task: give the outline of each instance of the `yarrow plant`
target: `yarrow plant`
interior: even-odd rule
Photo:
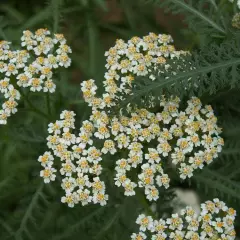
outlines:
[[[178,167],[180,178],[184,179],[192,177],[194,170],[203,168],[205,164],[210,164],[222,149],[224,142],[220,136],[221,130],[217,125],[217,119],[214,114],[211,106],[202,106],[200,99],[193,97],[187,101],[187,107],[181,110],[179,97],[171,97],[167,100],[163,95],[160,99],[158,112],[152,112],[146,109],[136,109],[127,115],[108,115],[109,110],[120,100],[124,99],[124,95],[119,93],[130,94],[133,80],[135,75],[147,76],[150,72],[150,77],[154,82],[154,77],[151,73],[151,67],[155,68],[158,64],[163,65],[167,68],[167,58],[174,58],[186,53],[175,51],[174,47],[167,44],[173,39],[168,35],[156,35],[152,33],[142,39],[135,37],[125,43],[121,40],[117,40],[116,46],[112,48],[106,53],[108,57],[106,66],[108,70],[105,75],[106,79],[104,83],[106,92],[102,98],[95,98],[97,87],[92,79],[81,83],[84,98],[92,109],[92,113],[88,120],[84,121],[77,137],[71,131],[74,127],[74,113],[65,111],[60,115],[61,120],[49,125],[48,147],[52,150],[54,154],[47,152],[38,159],[45,169],[40,172],[46,183],[55,179],[55,173],[56,169],[52,167],[54,156],[60,157],[62,163],[61,174],[65,176],[62,181],[62,187],[67,194],[61,200],[71,206],[80,201],[84,205],[90,202],[105,204],[108,197],[105,193],[105,185],[98,177],[101,173],[101,162],[105,154],[122,154],[123,157],[117,160],[115,169],[116,173],[114,180],[116,186],[124,188],[124,195],[129,196],[135,195],[135,187],[144,188],[146,198],[151,201],[155,201],[160,197],[158,188],[162,186],[168,189],[170,179],[164,168],[169,161]],[[129,176],[132,169],[137,169],[137,182],[133,181]],[[90,196],[90,188],[92,188],[92,195]],[[86,198],[81,197],[84,192]]]
[[[144,76],[150,78],[153,82],[156,78],[156,71],[161,73],[161,69],[166,71],[170,66],[166,61],[172,59],[177,59],[188,54],[186,51],[176,51],[174,46],[170,43],[174,42],[170,35],[162,34],[157,35],[153,33],[149,33],[149,35],[145,36],[141,39],[140,37],[133,37],[128,42],[118,39],[115,46],[109,49],[105,54],[107,57],[107,63],[105,66],[107,70],[105,74],[105,79],[103,82],[104,90],[105,90],[101,98],[96,97],[96,93],[97,87],[94,80],[83,81],[81,89],[85,100],[93,110],[93,112],[98,109],[108,109],[117,104],[117,102],[124,100],[124,98],[132,92],[132,85],[136,76]]]
[[[33,92],[37,92],[42,91],[51,93],[55,92],[56,84],[52,81],[54,70],[60,67],[69,67],[71,63],[71,60],[68,55],[71,51],[71,48],[66,44],[66,40],[62,34],[55,34],[52,38],[50,31],[46,29],[39,29],[34,33],[28,30],[23,31],[23,35],[21,38],[21,50],[10,50],[11,43],[6,41],[0,41],[0,72],[1,76],[0,85],[0,91],[6,100],[2,105],[2,110],[0,110],[0,124],[6,124],[8,116],[9,117],[17,112],[17,106],[21,96],[20,92],[20,88],[28,88]]]
[[[49,0],[46,4],[38,3],[24,13],[27,2],[23,0],[22,4],[1,4],[0,36],[6,41],[0,41],[0,97],[1,101],[0,118],[1,129],[0,194],[0,239],[33,240],[52,239],[77,239],[81,233],[81,240],[104,239],[161,240],[165,239],[186,240],[227,240],[238,239],[240,219],[236,212],[240,208],[239,115],[240,43],[239,0],[159,0],[109,1],[105,0],[79,1]],[[175,39],[166,33],[158,34],[151,32],[142,37],[134,36],[158,29],[171,32]],[[102,55],[104,48],[117,36],[116,42]],[[55,34],[62,31],[70,38],[67,42],[63,34]],[[40,24],[53,30],[42,28],[35,31]],[[18,109],[19,115],[12,116]],[[135,221],[140,229],[135,228]],[[81,83],[76,87],[75,82]]]
[[[240,29],[240,13],[236,13],[233,17],[232,22],[232,26],[238,29]]]
[[[61,162],[61,167],[60,172],[63,177],[61,186],[65,191],[65,196],[61,198],[63,203],[67,203],[69,207],[72,207],[80,201],[82,205],[86,205],[91,202],[96,204],[105,205],[108,197],[105,193],[105,184],[99,177],[102,171],[101,163],[102,157],[101,159],[102,152],[94,146],[86,148],[87,144],[91,145],[92,141],[90,137],[94,130],[94,126],[88,121],[84,122],[78,137],[72,133],[74,129],[75,116],[74,112],[67,111],[63,111],[60,116],[60,120],[54,123],[50,124],[48,131],[52,134],[47,137],[48,142],[47,144],[53,153],[49,152],[45,152],[38,160],[45,169],[40,172],[40,176],[44,178],[44,182],[48,183],[55,180],[56,175],[55,174],[56,170],[53,166],[54,162],[54,157],[60,158]]]
[[[141,227],[139,228],[140,232],[138,233],[133,233],[131,237],[132,240],[142,240],[146,239],[159,240],[170,239],[179,240],[183,240],[187,239],[192,240],[207,240],[205,239],[214,240],[220,239],[223,240],[231,240],[235,239],[236,235],[234,228],[234,222],[236,215],[236,211],[232,208],[227,207],[225,203],[216,198],[212,201],[207,201],[201,205],[201,211],[199,216],[192,207],[188,206],[184,209],[182,209],[180,214],[172,214],[172,216],[166,219],[154,220],[151,216],[147,216],[144,214],[140,214],[135,222]]]

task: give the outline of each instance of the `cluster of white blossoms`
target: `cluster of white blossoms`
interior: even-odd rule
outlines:
[[[93,79],[82,82],[81,87],[85,101],[92,107],[92,112],[88,120],[84,121],[78,138],[67,131],[68,143],[73,146],[71,151],[67,149],[63,140],[59,141],[58,135],[61,127],[67,127],[59,125],[58,121],[48,129],[54,133],[48,139],[48,146],[54,150],[54,155],[72,159],[76,158],[84,161],[88,166],[82,165],[78,169],[71,160],[70,171],[85,173],[86,187],[91,187],[94,182],[89,181],[91,177],[86,175],[90,173],[89,162],[95,164],[99,168],[102,155],[109,154],[113,155],[117,153],[119,157],[116,162],[114,182],[116,186],[124,188],[124,194],[128,196],[135,195],[135,187],[144,188],[146,198],[151,201],[159,199],[159,192],[158,188],[162,186],[168,189],[170,180],[168,174],[164,172],[164,167],[170,163],[176,165],[181,179],[190,178],[194,170],[203,168],[204,165],[211,163],[221,150],[224,142],[220,136],[221,130],[217,125],[217,120],[210,105],[204,107],[198,98],[192,97],[185,108],[180,107],[180,99],[176,97],[171,97],[167,99],[163,96],[159,96],[159,104],[157,112],[152,112],[148,109],[136,109],[127,115],[117,114],[109,114],[109,109],[126,95],[131,93],[131,84],[135,76],[141,75],[155,79],[151,72],[154,68],[167,68],[167,60],[187,53],[182,51],[176,51],[172,45],[168,45],[173,39],[168,35],[162,34],[158,35],[151,33],[142,39],[138,37],[134,37],[126,43],[122,40],[117,40],[116,45],[107,52],[107,70],[104,83],[105,91],[101,98],[96,97],[97,87]],[[134,181],[130,177],[133,171],[136,175]],[[108,199],[102,194],[102,204]],[[93,202],[101,201],[92,196]],[[67,194],[74,199],[73,192]],[[52,128],[57,126],[57,130],[52,130]],[[104,191],[105,185],[101,182]],[[62,151],[60,155],[58,148]],[[77,186],[74,182],[73,186]]]
[[[233,16],[232,21],[232,26],[235,28],[240,29],[240,12],[238,13],[237,13]]]
[[[85,81],[81,84],[84,98],[87,103],[94,109],[102,109],[114,106],[116,101],[120,101],[127,95],[131,93],[132,84],[136,76],[145,76],[154,81],[156,77],[154,73],[157,69],[158,72],[162,68],[166,70],[170,67],[167,63],[167,59],[171,59],[178,58],[189,53],[185,51],[176,51],[174,46],[170,44],[173,42],[171,35],[161,34],[157,35],[153,33],[149,33],[149,35],[145,36],[141,39],[140,37],[132,37],[127,43],[120,39],[116,41],[116,45],[108,50],[104,55],[107,56],[107,60],[105,78],[103,85],[105,90],[101,98],[96,96],[96,92],[97,88],[93,80]]]
[[[2,110],[0,110],[0,124],[6,124],[9,116],[17,112],[17,102],[20,98],[20,94],[17,87],[28,88],[35,93],[41,91],[53,93],[56,87],[52,79],[54,70],[60,67],[69,67],[71,63],[71,60],[68,55],[71,51],[70,47],[66,44],[66,40],[62,34],[54,34],[54,38],[50,37],[50,32],[46,29],[38,29],[34,34],[30,30],[23,31],[23,35],[21,38],[21,44],[22,50],[10,50],[10,42],[4,41],[0,41],[0,92],[4,94],[4,98],[7,99],[2,105]]]
[[[126,156],[116,161],[116,166],[115,185],[124,188],[126,196],[135,195],[134,187],[144,188],[146,198],[151,201],[159,199],[159,192],[158,188],[162,186],[168,189],[170,180],[167,173],[164,172],[164,167],[170,162],[178,167],[179,174],[181,179],[190,178],[196,169],[202,169],[205,164],[210,164],[218,155],[221,150],[224,143],[222,138],[218,135],[221,131],[216,124],[217,120],[210,105],[203,107],[199,99],[194,97],[187,101],[187,108],[183,111],[179,111],[179,98],[172,98],[167,101],[164,97],[160,103],[161,111],[157,113],[152,113],[144,109],[140,109],[130,114],[130,116],[110,117],[103,111],[94,111],[89,120],[84,121],[80,130],[79,137],[72,134],[70,130],[74,128],[75,114],[72,112],[64,111],[61,115],[61,120],[54,123],[49,124],[48,147],[52,150],[54,155],[60,158],[62,163],[61,174],[65,176],[62,186],[66,192],[68,199],[63,198],[63,201],[67,201],[71,206],[75,198],[75,203],[79,201],[74,189],[77,188],[80,193],[84,192],[91,193],[86,188],[93,188],[93,194],[92,198],[88,194],[88,201],[92,201],[96,203],[105,204],[107,199],[107,195],[104,195],[105,187],[104,183],[100,181],[98,177],[101,173],[101,167],[102,155],[109,154],[113,155],[116,153]],[[45,183],[55,179],[55,170],[52,166],[53,161],[53,157],[48,151],[38,159],[45,168],[41,173]],[[137,169],[137,182],[132,181],[130,177],[132,169]],[[93,187],[96,180],[98,182],[97,187]],[[77,175],[81,180],[74,178],[73,175]],[[91,178],[92,174],[96,174],[96,178]]]
[[[115,145],[120,149],[125,149],[126,157],[118,160],[116,163],[116,172],[115,185],[124,187],[125,191],[125,195],[135,195],[134,187],[144,188],[145,194],[148,200],[153,201],[159,198],[158,186],[168,188],[170,180],[168,176],[164,171],[164,167],[170,162],[178,167],[179,174],[182,179],[193,177],[193,172],[197,169],[202,169],[205,164],[211,163],[221,150],[224,143],[222,138],[218,135],[221,131],[216,124],[216,119],[210,106],[203,107],[199,99],[194,97],[188,101],[188,107],[183,111],[179,111],[179,98],[173,98],[168,101],[164,99],[159,103],[163,110],[156,113],[151,113],[144,109],[140,109],[136,112],[132,113],[130,117],[122,117],[119,122],[115,119],[110,127],[112,130],[115,123],[120,126],[120,130],[114,138]],[[136,167],[140,166],[141,171],[138,171],[138,182],[131,181],[128,177],[128,173]]]
[[[217,199],[212,200],[214,201],[207,201],[203,204],[201,204],[201,212],[199,216],[193,208],[189,206],[182,210],[180,214],[172,214],[171,218],[155,220],[150,216],[147,216],[143,214],[139,215],[136,222],[140,227],[140,233],[133,233],[131,237],[132,240],[142,240],[146,239],[159,240],[169,239],[178,240],[223,240],[231,240],[235,239],[236,235],[234,228],[234,223],[236,212],[233,208],[228,208],[225,203]]]
[[[159,192],[157,188],[162,186],[168,189],[170,180],[168,176],[163,170],[163,166],[170,160],[173,164],[177,165],[182,179],[192,176],[194,170],[203,167],[205,163],[209,165],[221,150],[224,143],[222,138],[218,136],[222,131],[217,125],[217,118],[215,117],[211,106],[207,106],[203,107],[199,99],[195,97],[189,100],[187,108],[183,112],[179,108],[179,98],[173,96],[169,99],[159,96],[160,100],[160,108],[158,113],[153,113],[146,109],[137,109],[133,111],[127,116],[118,115],[107,117],[108,109],[124,99],[126,95],[131,94],[131,89],[135,76],[145,76],[155,81],[154,71],[162,68],[169,69],[168,59],[178,58],[189,53],[182,51],[176,51],[173,45],[169,45],[173,41],[170,35],[152,33],[142,38],[134,37],[126,43],[122,40],[117,40],[115,46],[111,48],[106,53],[107,59],[105,79],[104,83],[105,91],[101,98],[96,97],[97,87],[93,79],[85,81],[81,84],[81,89],[85,100],[92,108],[92,116],[89,118],[96,129],[94,136],[105,140],[104,153],[124,152],[125,156],[116,162],[116,169],[115,185],[124,187],[126,196],[135,195],[135,187],[139,187],[144,188],[146,196],[150,201],[157,200],[159,196]],[[139,166],[141,170],[138,174],[138,182],[133,182],[128,176],[131,170]]]
[[[104,111],[94,110],[90,119],[96,130],[94,136],[104,141],[102,152],[107,153],[124,152],[124,157],[116,161],[116,171],[115,182],[116,186],[124,188],[126,196],[135,195],[134,187],[144,188],[145,194],[148,200],[153,201],[159,198],[158,186],[168,188],[170,180],[168,176],[164,171],[164,166],[170,162],[178,167],[180,178],[184,179],[192,177],[195,170],[203,168],[205,164],[210,164],[222,149],[224,142],[220,136],[221,130],[217,125],[217,119],[214,114],[211,106],[203,106],[198,98],[194,97],[187,101],[187,107],[183,112],[179,108],[179,98],[173,97],[168,100],[162,97],[159,112],[153,113],[145,109],[138,109],[127,116],[113,116],[110,119]],[[138,169],[138,181],[134,182],[128,177],[133,169]]]
[[[38,160],[44,168],[40,173],[40,176],[43,177],[45,183],[49,183],[50,181],[54,181],[56,177],[55,173],[57,170],[53,166],[55,157],[59,158],[61,162],[60,174],[62,175],[62,182],[61,186],[65,192],[65,196],[62,197],[61,201],[71,207],[78,203],[85,205],[91,202],[95,204],[105,205],[108,197],[105,193],[105,184],[99,177],[102,171],[102,168],[100,164],[102,152],[100,150],[93,146],[87,148],[86,146],[92,144],[91,136],[93,135],[94,127],[89,121],[84,121],[78,137],[72,133],[75,128],[74,123],[75,121],[74,116],[75,116],[74,112],[68,111],[63,111],[60,116],[60,120],[49,124],[48,132],[51,134],[47,138],[47,145],[52,152],[48,151],[38,158]]]

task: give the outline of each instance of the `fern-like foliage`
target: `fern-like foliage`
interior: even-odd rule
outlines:
[[[64,0],[51,0],[50,5],[52,11],[53,23],[53,32],[56,33],[58,32],[58,29],[60,21],[63,19],[62,12],[63,7],[64,3]]]
[[[173,14],[180,14],[184,16],[183,18],[184,20],[192,30],[205,34],[211,33],[211,35],[218,34],[222,35],[226,35],[227,31],[223,16],[224,12],[223,11],[214,0],[142,0],[142,2],[149,3],[153,3],[160,7],[164,9],[165,12],[170,12]]]
[[[169,62],[170,66],[167,71],[162,70],[157,76],[155,82],[145,77],[137,77],[134,85],[132,94],[127,97],[119,106],[122,107],[130,103],[135,103],[147,106],[149,105],[149,101],[152,101],[163,94],[166,95],[175,95],[180,97],[196,95],[201,96],[204,94],[215,94],[216,92],[225,88],[239,88],[240,72],[240,45],[239,41],[224,42],[220,45],[215,44],[207,47],[188,56]]]
[[[239,183],[233,180],[227,176],[221,174],[217,171],[209,169],[205,169],[201,174],[196,174],[193,178],[196,180],[197,186],[201,191],[205,191],[205,195],[210,195],[210,193],[216,197],[218,197],[222,199],[226,199],[228,201],[234,201],[238,203],[239,203],[240,199],[240,188]]]
[[[40,183],[34,194],[31,199],[31,200],[24,213],[21,220],[19,228],[17,230],[14,235],[17,240],[30,239],[34,239],[34,238],[31,233],[35,227],[36,229],[37,227],[37,226],[34,215],[37,213],[35,212],[41,212],[42,210],[42,206],[46,207],[48,203],[46,196],[43,191],[44,187],[44,183]]]

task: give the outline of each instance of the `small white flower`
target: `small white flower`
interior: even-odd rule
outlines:
[[[181,163],[179,170],[180,174],[180,178],[185,179],[187,178],[185,177],[191,178],[193,175],[193,167],[189,165],[184,164],[186,163]]]
[[[61,175],[70,176],[72,176],[73,173],[76,172],[76,168],[74,164],[70,161],[66,161],[66,162],[62,164],[62,168],[60,170]]]
[[[169,237],[171,238],[169,239],[184,239],[184,235],[185,235],[183,231],[176,230],[175,232],[171,232]]]
[[[44,59],[44,65],[51,68],[58,68],[57,58],[52,54],[48,54],[47,58]]]
[[[89,162],[86,157],[80,157],[80,158],[76,163],[78,164],[78,168],[77,166],[76,171],[81,173],[85,173],[89,172],[90,169]]]
[[[201,151],[200,153],[196,153],[193,155],[195,155],[194,157],[190,157],[189,159],[189,163],[191,163],[193,168],[195,169],[200,168],[201,170],[204,166],[203,162],[204,164],[203,154],[201,154]]]
[[[139,174],[138,177],[139,181],[138,182],[139,187],[143,187],[152,186],[154,184],[154,180],[153,176],[151,176],[141,173],[143,174]]]
[[[131,238],[133,240],[143,240],[147,238],[147,236],[142,232],[138,233],[139,234],[133,233],[131,236]]]
[[[217,198],[213,199],[213,203],[214,202],[216,206],[215,212],[217,213],[221,210],[225,212],[229,209],[228,208],[224,202],[219,200],[220,199]]]
[[[111,140],[106,140],[104,143],[104,145],[101,151],[102,152],[105,154],[109,153],[108,152],[113,155],[113,153],[114,155],[117,151],[115,147],[115,143]]]
[[[92,203],[92,197],[90,195],[90,191],[87,189],[82,190],[84,189],[80,189],[76,192],[78,193],[78,197],[79,201],[83,204],[81,205],[84,206],[90,203],[91,201]]]
[[[192,152],[193,148],[193,143],[186,138],[179,138],[177,141],[177,146],[182,150],[184,154]]]
[[[7,65],[6,77],[7,75],[8,77],[12,75],[16,75],[18,72],[17,68],[16,68],[15,64],[11,63]]]
[[[100,177],[96,177],[92,179],[94,180],[93,181],[91,185],[92,185],[93,193],[104,193],[105,191],[105,183],[98,178]]]
[[[178,148],[174,148],[174,151],[171,155],[173,165],[174,164],[178,164],[184,161],[185,160],[185,156],[184,152],[180,149]]]
[[[108,195],[103,194],[105,193],[97,192],[99,193],[94,193],[93,198],[92,198],[94,203],[96,204],[98,203],[102,206],[106,205],[107,204],[108,196]]]
[[[125,190],[124,195],[128,196],[132,196],[136,194],[135,193],[134,188],[137,187],[137,184],[136,184],[129,179],[128,179],[121,185],[123,186]]]
[[[146,198],[150,201],[154,201],[152,200],[156,201],[159,197],[159,192],[155,186],[148,186],[145,188],[145,192]]]
[[[124,173],[127,171],[129,171],[131,167],[130,166],[127,160],[125,159],[121,159],[117,161],[116,164],[115,170],[119,173],[121,172]]]
[[[78,203],[78,196],[75,192],[71,193],[72,192],[68,192],[67,191],[66,196],[62,197],[61,200],[62,203],[66,203],[69,205],[67,206],[73,208],[74,206],[74,205]]]
[[[223,230],[224,226],[224,223],[221,218],[216,218],[216,220],[214,221],[212,221],[212,227],[213,225],[218,232],[219,233],[223,233],[224,229]]]
[[[20,74],[16,77],[18,80],[17,82],[18,86],[23,87],[24,87],[24,88],[29,86],[30,84],[30,78],[32,78],[32,77],[31,73],[30,75],[28,75],[24,73],[21,74]]]
[[[93,174],[97,176],[99,176],[102,172],[102,166],[99,164],[95,164],[89,169],[89,173]]]
[[[9,86],[8,93],[7,91],[4,95],[5,98],[19,100],[21,96],[19,91],[15,89],[13,85],[10,84]]]
[[[98,128],[97,132],[94,133],[94,137],[95,136],[100,139],[106,139],[110,137],[109,131],[106,125],[102,124],[101,123],[98,127]]]
[[[54,159],[51,153],[49,152],[45,152],[43,155],[39,156],[38,160],[41,164],[43,167],[48,167],[46,166],[51,167],[53,165],[53,161]]]
[[[118,143],[118,148],[122,149],[123,148],[127,148],[129,144],[130,139],[129,138],[129,137],[122,133],[120,134],[119,135],[115,137],[115,139]]]
[[[153,221],[152,217],[144,215],[145,214],[140,214],[137,219],[136,222],[139,226],[140,224],[140,231],[144,231],[143,232],[147,230],[151,230],[153,227]]]
[[[64,54],[58,55],[57,54],[57,58],[59,65],[64,67],[67,68],[71,65],[71,60],[68,55],[63,53]]]
[[[124,175],[126,174],[122,172],[118,172],[116,175],[115,179],[114,177],[115,183],[115,185],[119,187],[123,185],[126,180],[128,179],[126,175]]]
[[[91,187],[91,184],[89,180],[89,176],[88,175],[84,175],[84,173],[80,172],[77,173],[77,178],[75,179],[76,185],[80,188],[78,189],[83,189],[85,187]]]
[[[169,155],[169,153],[172,149],[170,145],[167,141],[163,140],[158,144],[157,149],[158,153],[163,155],[165,157]]]
[[[157,116],[156,114],[158,121],[161,121],[165,124],[169,124],[172,119],[172,118],[169,112],[165,111],[160,112],[162,113],[157,113]]]
[[[7,119],[10,115],[10,113],[3,110],[0,110],[0,125],[4,125],[7,124]]]
[[[44,86],[43,90],[44,92],[48,92],[52,93],[55,92],[56,86],[53,82],[53,81],[49,79],[44,82]]]
[[[162,219],[158,220],[154,220],[153,225],[152,232],[163,233],[166,228],[167,228],[166,223],[166,221]]]
[[[73,119],[75,119],[73,118],[77,115],[72,111],[70,111],[64,110],[60,115],[60,119],[70,119],[68,120]]]
[[[40,171],[40,176],[44,178],[44,182],[47,183],[49,183],[51,181],[55,181],[56,175],[54,174],[56,171],[56,169],[51,167],[52,166],[48,166],[46,167],[45,168],[45,169]]]
[[[66,193],[71,193],[74,189],[76,186],[76,179],[71,177],[67,177],[63,179],[62,178],[62,182],[61,186],[63,190],[64,189]]]
[[[83,151],[83,155],[84,155],[88,154],[87,159],[89,162],[96,163],[100,162],[102,160],[101,156],[102,154],[100,150],[95,147],[91,147],[87,150],[85,150]]]
[[[70,133],[69,131],[65,131],[62,135],[62,138],[60,138],[60,142],[65,145],[70,146],[71,144],[75,144],[76,140],[76,136],[75,135]]]
[[[17,108],[16,108],[18,104],[14,99],[10,98],[10,99],[3,103],[3,106],[2,104],[3,109],[6,114],[10,115],[11,113],[14,114],[17,112]]]
[[[148,148],[148,154],[145,154],[145,159],[148,160],[149,163],[159,163],[161,159],[159,155],[157,150],[153,148]]]
[[[30,88],[31,92],[32,90],[33,92],[38,91],[38,92],[42,90],[42,85],[43,81],[41,79],[37,78],[31,78],[29,82],[30,86],[31,86]]]
[[[5,78],[2,80],[0,80],[0,92],[3,93],[7,93],[9,90],[10,83],[10,79],[9,78]]]
[[[183,226],[183,220],[177,215],[179,214],[172,214],[172,217],[167,219],[167,224],[169,224],[169,228],[173,230],[177,229],[178,230],[182,230]]]
[[[161,175],[157,175],[156,180],[156,182],[159,187],[164,186],[166,188],[170,187],[169,186],[170,179],[167,174],[163,174]]]
[[[48,124],[48,133],[52,134],[52,133],[56,135],[59,135],[61,133],[62,123],[61,121],[55,121],[57,122]]]

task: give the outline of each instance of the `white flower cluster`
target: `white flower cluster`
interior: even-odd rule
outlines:
[[[75,121],[74,116],[76,115],[70,111],[63,111],[60,116],[60,120],[49,124],[48,132],[51,134],[47,138],[47,146],[52,150],[53,154],[50,152],[46,152],[37,159],[45,169],[40,172],[40,176],[43,177],[45,184],[55,180],[56,175],[54,174],[57,170],[53,167],[53,156],[60,158],[61,164],[60,172],[63,177],[61,186],[65,191],[65,196],[61,198],[63,203],[67,203],[69,207],[73,207],[74,204],[81,203],[82,205],[86,205],[91,202],[95,204],[105,205],[108,197],[105,193],[105,185],[103,181],[101,181],[99,177],[102,171],[100,163],[102,159],[101,157],[102,153],[96,147],[91,146],[92,142],[91,137],[93,133],[94,129],[93,125],[88,121],[84,121],[78,137],[71,132],[75,129],[74,123]],[[86,145],[90,145],[88,149]]]
[[[124,188],[126,196],[134,195],[136,187],[144,188],[147,199],[151,201],[159,199],[159,194],[158,187],[162,187],[168,188],[170,180],[168,176],[164,171],[164,168],[169,161],[177,166],[182,179],[192,176],[194,170],[201,168],[206,164],[211,163],[221,150],[224,143],[223,139],[219,136],[221,130],[217,125],[217,119],[214,114],[211,106],[202,106],[201,102],[198,98],[194,97],[187,102],[187,106],[184,111],[180,111],[180,99],[177,97],[172,97],[166,100],[164,96],[159,96],[160,105],[157,113],[150,112],[150,109],[136,109],[126,116],[120,115],[109,115],[108,108],[114,105],[118,100],[117,92],[123,92],[127,94],[131,92],[131,83],[134,79],[134,75],[147,75],[152,67],[162,65],[166,67],[166,58],[177,57],[187,52],[177,52],[172,45],[168,45],[172,40],[169,35],[156,35],[152,33],[142,39],[135,37],[129,40],[127,44],[121,40],[117,40],[117,44],[106,53],[108,57],[108,62],[113,58],[116,65],[107,65],[108,70],[105,76],[104,86],[106,91],[101,98],[96,97],[97,87],[93,79],[85,81],[80,85],[83,92],[84,98],[92,108],[92,113],[88,120],[84,121],[79,134],[80,142],[82,150],[80,157],[85,159],[87,154],[87,160],[96,163],[101,160],[101,154],[114,154],[117,152],[120,157],[116,162],[116,168],[115,185]],[[137,168],[137,182],[132,181],[129,176],[130,171]],[[136,70],[139,65],[145,66],[146,71],[140,72]],[[121,65],[122,59],[129,61],[128,65]],[[89,155],[94,156],[94,158],[89,158]],[[96,147],[102,144],[102,147]],[[87,144],[91,146],[86,148]]]
[[[71,63],[71,60],[68,55],[71,51],[70,47],[66,44],[66,40],[62,34],[54,34],[53,38],[50,37],[50,32],[46,29],[38,29],[34,34],[28,30],[23,31],[23,35],[21,38],[21,45],[24,50],[10,50],[10,42],[4,41],[0,42],[0,74],[2,80],[0,80],[0,92],[3,93],[7,101],[3,103],[2,108],[0,111],[0,124],[6,124],[7,118],[12,114],[16,113],[18,104],[17,102],[20,98],[20,93],[15,88],[21,87],[26,88],[30,88],[30,91],[37,92],[35,91],[54,92],[56,87],[52,79],[54,69],[61,67],[69,67]],[[16,82],[16,86],[14,87],[15,82]]]
[[[217,126],[216,119],[210,106],[203,107],[199,99],[194,97],[188,101],[187,107],[184,112],[179,110],[179,99],[172,97],[169,101],[163,98],[160,104],[162,111],[153,114],[145,109],[140,109],[133,113],[128,117],[124,116],[118,117],[110,117],[103,111],[99,111],[95,110],[89,120],[84,121],[78,137],[77,137],[69,131],[74,128],[74,113],[65,111],[61,115],[62,120],[50,125],[48,130],[51,135],[47,138],[48,142],[48,147],[53,150],[53,154],[61,159],[63,163],[60,171],[62,175],[66,175],[68,185],[71,191],[62,185],[67,194],[72,196],[75,187],[81,187],[75,181],[72,175],[78,175],[85,179],[84,183],[84,187],[93,187],[93,182],[89,182],[90,178],[86,174],[93,173],[97,175],[101,175],[101,167],[100,163],[103,154],[112,154],[124,152],[126,157],[116,161],[116,168],[115,185],[124,188],[126,196],[130,196],[135,194],[134,187],[144,188],[147,199],[151,201],[159,199],[159,194],[158,187],[162,187],[168,188],[170,180],[164,169],[168,161],[178,166],[179,173],[181,179],[190,178],[193,174],[194,170],[203,168],[204,164],[210,164],[221,150],[224,143],[222,138],[218,134],[222,131]],[[45,179],[46,183],[56,176],[48,173],[49,169],[52,174],[55,170],[51,168],[52,164],[52,159],[47,151],[39,160],[43,166],[47,166],[47,176],[42,170],[41,174]],[[138,182],[133,182],[128,176],[132,169],[138,169],[139,165],[141,170],[138,173]],[[101,192],[103,198],[101,203],[104,204],[107,199],[104,195],[105,187],[103,182],[101,182]],[[102,140],[102,147],[95,147],[96,139]],[[50,164],[46,164],[45,154],[47,154]],[[73,162],[74,158],[78,160],[77,165]],[[97,202],[95,195],[92,201]],[[69,185],[70,178],[72,184]],[[97,179],[93,177],[93,181]],[[92,191],[95,194],[99,193]]]
[[[11,114],[15,114],[17,112],[17,108],[16,108],[18,104],[17,101],[18,100],[20,99],[20,94],[18,90],[17,91],[11,83],[10,85],[10,79],[5,77],[4,79],[0,80],[0,91],[3,95],[4,93],[5,102],[3,102],[2,107],[2,109],[0,109],[0,125],[8,123],[7,122],[7,118],[11,116]]]
[[[131,237],[132,240],[142,240],[147,239],[147,235],[150,235],[152,240],[162,240],[166,239],[181,240],[215,240],[219,239],[224,240],[231,240],[235,239],[236,235],[234,228],[234,223],[236,212],[233,208],[228,208],[225,203],[217,199],[212,200],[214,201],[207,201],[203,204],[201,204],[201,212],[199,216],[192,207],[187,207],[182,210],[180,214],[172,214],[171,218],[157,220],[153,220],[152,216],[147,216],[143,214],[139,215],[136,221],[137,224],[140,225],[140,233],[133,233]]]
[[[237,13],[233,16],[232,21],[232,26],[235,28],[240,29],[240,12],[238,13]]]
[[[135,194],[134,188],[138,186],[145,189],[145,194],[148,200],[153,201],[159,198],[158,186],[168,188],[170,180],[168,176],[164,171],[164,167],[169,160],[178,167],[180,178],[184,179],[192,177],[194,170],[203,168],[204,164],[210,164],[218,155],[221,150],[224,143],[223,139],[219,135],[221,132],[217,125],[217,118],[215,117],[211,106],[203,106],[198,98],[194,97],[188,101],[187,107],[184,112],[179,110],[179,98],[164,99],[160,102],[161,110],[157,113],[152,113],[144,109],[139,109],[128,116],[113,117],[109,119],[104,111],[94,111],[91,119],[96,130],[94,136],[105,141],[102,151],[104,153],[110,152],[112,155],[116,152],[125,152],[125,157],[116,161],[116,168],[115,185],[124,187],[126,196],[130,196]],[[131,170],[138,168],[139,165],[141,170],[138,174],[138,182],[133,182],[128,176]]]
[[[127,42],[127,43],[120,39],[116,41],[116,45],[108,50],[105,54],[107,57],[105,79],[103,83],[105,91],[101,98],[96,97],[96,91],[97,89],[94,83],[94,80],[86,81],[81,84],[82,86],[83,95],[85,99],[93,109],[105,109],[103,108],[114,106],[116,101],[122,100],[126,94],[130,94],[131,92],[132,83],[136,76],[147,76],[152,80],[156,80],[153,71],[158,70],[162,68],[166,69],[170,66],[166,63],[168,59],[178,58],[182,55],[188,54],[188,52],[182,51],[176,51],[174,46],[169,43],[173,42],[171,35],[161,34],[157,35],[153,33],[149,33],[149,35],[143,37],[142,39],[138,37],[134,37]]]
[[[146,196],[150,201],[159,199],[159,192],[157,188],[163,186],[168,189],[170,180],[168,176],[163,170],[163,166],[169,159],[174,164],[179,166],[180,177],[184,179],[192,176],[195,169],[202,168],[206,162],[208,165],[215,158],[221,150],[224,143],[222,138],[218,137],[221,130],[216,126],[217,118],[215,117],[211,106],[207,106],[203,107],[199,99],[195,97],[188,101],[188,105],[184,112],[179,110],[179,98],[173,97],[168,100],[160,96],[160,106],[161,110],[157,113],[153,113],[146,109],[141,109],[131,112],[130,116],[114,116],[106,121],[102,121],[102,116],[108,112],[107,108],[115,105],[116,101],[120,101],[124,98],[124,94],[130,94],[134,76],[149,76],[153,81],[155,78],[151,72],[153,69],[168,68],[167,59],[171,59],[188,53],[183,51],[176,51],[173,45],[168,45],[173,41],[170,35],[152,33],[142,38],[134,37],[126,43],[122,40],[117,40],[116,45],[106,52],[107,59],[105,79],[104,83],[105,91],[101,99],[96,97],[96,93],[97,87],[92,79],[85,81],[81,84],[81,88],[84,98],[92,108],[92,115],[90,118],[97,130],[94,135],[101,139],[106,139],[107,146],[103,151],[113,153],[117,151],[115,148],[128,150],[127,157],[120,159],[116,162],[116,169],[115,185],[124,187],[126,196],[135,195],[134,188],[138,186],[144,188]],[[139,166],[141,164],[141,171],[138,175],[138,182],[134,182],[126,176],[130,170]],[[143,150],[146,145],[147,149]]]

